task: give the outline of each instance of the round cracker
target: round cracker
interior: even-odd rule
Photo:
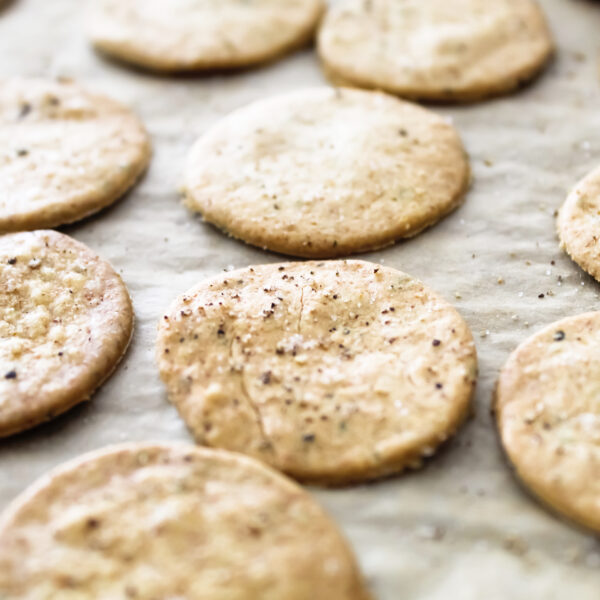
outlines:
[[[185,598],[189,600],[366,600],[368,596],[350,549],[330,519],[308,494],[290,481],[257,462],[240,455],[182,445],[129,445],[110,448],[79,458],[45,476],[11,506],[0,521],[0,595],[25,600],[43,598]]]
[[[578,265],[600,282],[600,168],[598,168],[580,182],[570,194],[560,211],[557,223],[561,246]]]
[[[140,121],[129,109],[108,98],[90,93],[71,83],[31,79],[12,79],[2,83],[0,90],[0,202],[0,233],[58,226],[80,220],[115,202],[133,185],[148,165],[150,154],[149,139]]]
[[[370,479],[417,466],[457,429],[468,414],[476,375],[476,352],[470,331],[456,310],[420,282],[399,271],[360,261],[332,261],[262,265],[224,274],[199,285],[175,301],[160,323],[157,347],[158,364],[169,395],[199,443],[247,453],[301,480],[333,484]]]
[[[534,77],[547,62],[553,51],[553,42],[544,16],[538,4],[531,0],[416,0],[347,0],[334,5],[325,18],[318,39],[318,49],[326,71],[334,79],[363,87],[383,89],[405,97],[439,101],[469,101],[508,92]]]
[[[88,398],[111,373],[126,351],[133,329],[133,311],[126,287],[113,268],[84,245],[65,235],[52,231],[38,231],[0,236],[0,437],[21,431],[52,418]]]
[[[501,372],[496,393],[496,412],[502,443],[520,478],[543,502],[572,520],[600,532],[600,405],[598,401],[600,385],[600,312],[594,312],[564,319],[547,327],[521,344],[513,353]]]
[[[319,88],[292,93],[258,102],[233,113],[216,125],[195,144],[188,160],[184,185],[185,203],[191,210],[200,212],[206,220],[249,243],[285,254],[315,258],[336,257],[383,247],[399,239],[413,236],[439,220],[462,203],[469,180],[468,160],[456,130],[442,118],[427,110],[384,94],[348,89]]]
[[[244,67],[271,60],[307,43],[311,38],[324,9],[324,0],[254,0],[250,2],[242,0],[170,0],[167,8],[163,0],[94,0],[89,21],[89,28],[92,41],[98,49],[114,57],[144,68],[159,71],[203,70]]]

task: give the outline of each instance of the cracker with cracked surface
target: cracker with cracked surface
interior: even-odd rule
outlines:
[[[469,180],[468,160],[456,130],[442,118],[427,110],[384,94],[348,89],[317,88],[290,93],[258,102],[234,112],[209,130],[193,147],[187,163],[184,186],[185,204],[193,211],[200,212],[204,219],[248,243],[286,254],[317,258],[336,257],[383,247],[401,238],[411,237],[435,223],[462,203]]]
[[[65,235],[52,231],[37,231],[0,236],[0,437],[22,431],[51,418],[87,399],[110,374],[125,352],[133,330],[133,312],[127,289],[113,268],[84,245]]]
[[[468,414],[476,375],[476,352],[470,331],[456,310],[417,280],[399,271],[360,261],[332,261],[262,265],[224,274],[197,286],[175,301],[159,325],[157,360],[170,397],[199,443],[247,453],[299,479],[329,484],[366,480],[420,466],[423,457],[432,455],[438,445],[454,433]]]
[[[181,445],[128,445],[101,450],[68,463],[41,479],[10,507],[0,520],[0,596],[25,600],[67,600],[186,598],[190,600],[368,600],[368,595],[350,549],[330,519],[308,494],[290,481],[257,462],[232,453]]]
[[[600,282],[600,168],[598,168],[581,181],[570,194],[560,211],[557,223],[561,246],[580,267]]]
[[[150,70],[165,71],[206,70],[249,66],[274,59],[310,41],[325,7],[323,0],[170,0],[167,4],[162,0],[96,0],[92,3],[89,18],[89,32],[93,43],[100,50],[116,58]]]
[[[71,83],[34,79],[8,79],[0,87],[0,233],[51,227],[76,221],[95,213],[119,199],[136,181],[148,165],[151,150],[149,139],[140,121],[128,108],[104,96],[90,93]]]
[[[318,37],[318,50],[327,74],[334,80],[364,87],[382,89],[405,97],[441,101],[471,101],[511,91],[535,76],[548,61],[553,51],[553,42],[542,11],[535,0],[345,0],[334,5],[325,18]]]
[[[495,405],[502,444],[519,477],[543,502],[572,520],[600,532],[600,312],[593,312],[571,317],[554,323],[521,344],[512,354],[501,372],[496,393]]]

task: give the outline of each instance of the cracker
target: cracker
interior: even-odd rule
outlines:
[[[416,467],[456,430],[468,414],[476,376],[476,352],[469,328],[454,308],[415,279],[399,271],[360,261],[334,261],[262,265],[224,274],[197,286],[175,301],[158,326],[157,361],[170,398],[199,443],[250,454],[303,481],[334,484],[366,480]]]
[[[435,223],[462,203],[469,180],[468,160],[456,130],[442,118],[427,110],[384,94],[346,89],[318,88],[290,93],[258,102],[235,112],[218,123],[195,144],[187,163],[184,186],[185,204],[193,211],[200,212],[206,221],[251,244],[285,254],[316,258],[337,257],[384,247],[401,238],[411,237]]]
[[[600,532],[600,405],[598,401],[600,386],[600,312],[594,312],[567,318],[552,324],[522,343],[512,354],[501,372],[496,392],[496,413],[503,446],[518,475],[527,487],[547,505],[572,520]]]
[[[557,223],[561,246],[578,265],[600,282],[600,168],[598,168],[581,181],[570,194],[560,211]]]
[[[114,369],[127,348],[133,330],[133,311],[126,287],[111,266],[82,244],[67,236],[53,231],[38,231],[0,236],[0,437],[22,431],[51,418],[88,399]]]
[[[92,41],[98,49],[113,57],[138,66],[157,71],[207,70],[246,67],[274,59],[310,41],[325,6],[323,0],[254,0],[250,2],[243,0],[170,0],[167,4],[162,0],[96,0],[92,5],[89,21],[89,30]]]
[[[334,5],[325,18],[318,39],[318,50],[326,71],[334,81],[384,90],[409,98],[439,101],[471,101],[511,91],[535,76],[548,61],[553,51],[553,43],[543,13],[536,1],[528,0],[345,0]]]
[[[0,233],[51,227],[80,220],[115,202],[133,185],[148,165],[150,157],[150,143],[142,124],[129,109],[106,97],[90,93],[71,83],[33,79],[11,79],[3,82],[0,91],[0,145],[2,157],[0,164]]]
[[[184,445],[145,445],[118,446],[89,454],[63,466],[41,479],[11,505],[0,521],[0,596],[25,600],[73,598],[80,600],[114,599],[259,600],[367,600],[368,596],[350,549],[330,519],[311,497],[295,484],[257,462],[239,455]]]

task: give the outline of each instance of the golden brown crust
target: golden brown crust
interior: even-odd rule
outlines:
[[[149,138],[138,118],[127,108],[108,98],[86,92],[74,84],[35,79],[11,79],[3,82],[0,91],[0,146],[6,150],[0,169],[0,233],[53,227],[82,219],[115,202],[134,184],[147,167],[151,152]]]
[[[156,357],[170,396],[199,443],[247,453],[301,480],[330,484],[365,480],[420,466],[424,456],[428,456],[459,427],[468,414],[476,375],[476,352],[469,328],[453,308],[419,282],[399,271],[360,261],[327,261],[256,266],[226,274],[202,283],[175,301],[160,323]]]
[[[521,480],[544,502],[565,516],[596,531],[600,531],[600,409],[598,402],[600,363],[600,313],[594,312],[567,318],[552,324],[522,343],[512,354],[501,372],[496,392],[495,407],[502,443]]]
[[[259,102],[235,112],[212,128],[192,149],[185,174],[185,203],[190,209],[201,213],[205,219],[248,243],[282,253],[310,258],[338,257],[383,247],[399,239],[413,236],[436,222],[461,204],[470,180],[468,160],[456,129],[434,113],[384,94],[346,89],[317,88],[289,94]]]
[[[530,0],[461,0],[450,2],[443,0],[411,0],[400,2],[393,0],[350,0],[336,4],[326,16],[319,34],[318,48],[327,76],[337,83],[385,90],[407,98],[437,101],[469,102],[512,91],[539,73],[553,53],[553,43],[544,15],[537,2]]]
[[[600,282],[600,166],[580,182],[568,197],[560,211],[557,224],[561,246],[580,267]]]
[[[52,231],[36,231],[0,236],[0,438],[22,431],[51,418],[88,399],[112,372],[126,351],[133,329],[133,310],[127,290],[121,279],[111,266],[82,244],[65,235]]]
[[[150,2],[146,0],[98,0],[93,4],[89,19],[90,36],[96,48],[113,57],[146,69],[165,72],[191,71],[240,68],[268,62],[308,43],[325,9],[324,0],[260,0],[250,3],[237,0],[225,0],[190,3],[172,0],[167,10],[163,2]]]
[[[188,445],[144,444],[109,448],[78,458],[42,478],[12,504],[0,520],[0,596],[25,600],[46,600],[75,597],[81,600],[108,598],[115,600],[184,597],[188,600],[365,600],[369,597],[348,545],[323,510],[298,486],[252,459],[226,452],[196,448]]]

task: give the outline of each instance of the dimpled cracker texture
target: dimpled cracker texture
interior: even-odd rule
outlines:
[[[90,93],[71,83],[37,79],[7,79],[0,86],[0,233],[51,227],[80,220],[115,202],[132,186],[146,168],[150,158],[150,142],[141,122],[129,109],[106,97]]]
[[[114,57],[142,67],[158,71],[179,71],[243,67],[270,60],[306,43],[311,39],[325,6],[323,0],[172,0],[166,3],[162,0],[96,0],[90,5],[89,28],[91,39],[97,48]]]
[[[190,209],[201,213],[205,220],[248,243],[286,254],[315,258],[336,257],[386,246],[401,238],[411,237],[435,223],[462,203],[469,180],[469,163],[457,132],[446,120],[425,109],[380,93],[323,87],[295,92],[263,100],[234,112],[211,128],[194,146],[188,159],[184,185],[185,203]]]
[[[111,266],[82,244],[67,236],[52,230],[0,235],[0,437],[22,431],[65,411],[78,403],[88,399],[96,389],[112,372],[127,348],[133,330],[133,311],[126,287]]]
[[[598,168],[581,181],[570,194],[560,211],[558,219],[558,232],[562,247],[577,264],[596,279],[600,281],[600,168]]]
[[[219,276],[201,284],[176,300],[160,323],[156,357],[170,396],[199,443],[247,453],[301,480],[334,484],[368,479],[420,466],[424,457],[431,456],[439,444],[453,434],[468,414],[476,376],[476,355],[472,336],[465,322],[452,307],[418,281],[401,272],[361,261],[330,261],[257,266]]]
[[[369,599],[351,552],[333,523],[309,495],[293,483],[255,461],[234,454],[182,445],[127,445],[107,449],[79,458],[45,476],[15,501],[0,520],[0,597],[25,600],[114,600],[184,598],[188,600],[363,600]]]
[[[500,375],[496,397],[497,418],[503,445],[520,478],[542,501],[571,519],[600,533],[600,312],[593,312],[567,318],[552,324],[523,343],[512,354]]]
[[[336,3],[325,18],[319,34],[318,47],[326,71],[333,80],[366,87],[382,89],[410,98],[449,101],[469,101],[508,92],[529,80],[541,70],[552,54],[553,44],[544,16],[538,4],[531,0],[347,0]]]

